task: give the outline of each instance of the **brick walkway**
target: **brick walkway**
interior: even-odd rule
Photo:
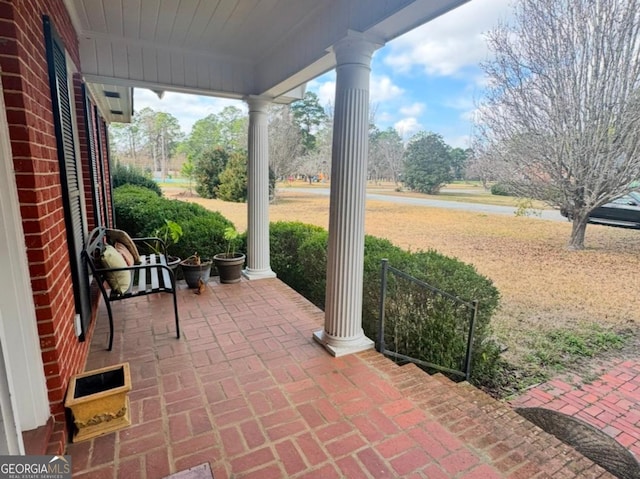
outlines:
[[[169,297],[149,296],[114,304],[116,332],[113,352],[106,352],[106,314],[102,305],[87,370],[129,360],[134,388],[131,394],[132,425],[125,430],[69,446],[76,478],[158,478],[208,462],[216,479],[245,478],[448,478],[482,479],[505,478],[605,478],[611,476],[567,446],[522,419],[505,404],[497,402],[469,385],[456,385],[441,376],[428,376],[412,365],[400,367],[373,351],[336,359],[311,340],[312,332],[322,327],[322,312],[276,279],[225,285],[213,281],[201,296],[184,289],[178,297],[184,339],[175,338]]]
[[[546,407],[579,418],[608,434],[635,454],[636,458],[640,458],[640,361],[615,361],[606,372],[592,382],[586,383],[580,377],[557,378],[531,389],[511,402],[512,406],[537,407]]]

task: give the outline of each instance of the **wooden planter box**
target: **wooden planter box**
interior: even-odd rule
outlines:
[[[74,429],[73,442],[77,442],[113,432],[131,425],[129,399],[128,394],[131,389],[131,381],[129,363],[123,363],[86,372],[72,377],[66,394],[65,406],[73,411]]]

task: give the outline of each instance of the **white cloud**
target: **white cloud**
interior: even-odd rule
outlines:
[[[376,103],[388,101],[401,95],[405,92],[403,89],[393,83],[387,75],[379,76],[372,74],[370,82],[370,98],[371,102]]]
[[[375,116],[375,120],[380,123],[385,124],[391,123],[395,117],[391,113],[387,112],[381,112],[379,113],[376,109]]]
[[[320,105],[324,107],[332,106],[335,101],[335,81],[328,81],[322,84],[321,84],[318,90],[318,94]]]
[[[335,94],[335,69],[319,77],[316,78],[307,83],[307,90],[316,93],[318,97],[320,105],[326,108],[331,106],[334,104]]]
[[[402,107],[399,110],[402,115],[410,117],[417,117],[421,115],[424,111],[425,107],[424,103],[417,102],[410,105]]]
[[[447,137],[443,137],[444,141],[450,146],[454,148],[461,148],[465,149],[470,147],[471,143],[471,135],[459,135],[461,136]]]
[[[400,37],[389,44],[389,52],[384,59],[385,63],[401,71],[408,72],[415,68],[421,68],[428,74],[453,75],[466,65],[475,65],[486,58],[488,53],[486,42],[483,37],[483,33],[491,29],[500,18],[505,18],[509,11],[510,0],[473,0],[446,14]]]
[[[160,100],[156,94],[150,90],[136,88],[134,91],[134,105],[135,111],[139,111],[146,107],[149,107],[156,111],[161,111],[169,113],[177,118],[184,133],[189,134],[192,126],[196,121],[205,117],[213,113],[219,113],[227,106],[235,106],[246,111],[246,104],[239,100],[228,99],[171,92],[166,92]]]
[[[409,139],[413,134],[421,130],[422,126],[415,117],[407,117],[395,123],[394,126],[396,130],[405,141]]]
[[[443,102],[443,106],[453,109],[458,110],[468,110],[474,108],[474,102],[473,98],[469,95],[465,95],[461,93],[458,96],[445,99]]]
[[[478,113],[478,109],[476,108],[472,108],[461,113],[460,118],[461,119],[465,121],[470,123],[474,123],[476,119],[476,117]]]
[[[386,75],[380,76],[373,74],[370,80],[370,101],[375,104],[384,102],[400,96],[404,93],[404,90],[398,86]],[[308,85],[308,89],[315,92],[318,96],[321,106],[333,105],[335,100],[335,89],[336,87],[335,74],[323,76],[319,79],[312,80]]]

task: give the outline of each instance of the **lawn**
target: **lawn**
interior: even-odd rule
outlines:
[[[502,296],[502,305],[493,321],[496,337],[508,348],[504,356],[519,368],[536,374],[571,366],[575,356],[589,356],[609,347],[620,347],[620,336],[634,332],[639,316],[640,231],[628,230],[595,225],[588,225],[585,251],[572,252],[565,249],[571,226],[568,222],[545,221],[536,218],[481,214],[462,211],[395,204],[381,201],[367,201],[365,233],[389,239],[398,245],[411,250],[432,249],[474,265],[480,273],[494,281]],[[280,188],[277,203],[270,206],[270,221],[301,221],[327,228],[329,198],[293,192]],[[183,196],[182,199],[197,202],[226,216],[241,230],[247,229],[246,205]],[[167,190],[168,198],[177,195],[179,190]]]

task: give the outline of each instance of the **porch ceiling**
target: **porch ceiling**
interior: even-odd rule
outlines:
[[[351,31],[360,32],[371,37],[382,44],[464,3],[469,0],[259,0],[119,0],[64,0],[78,34],[83,75],[88,82],[238,98],[248,95],[265,95],[276,98],[286,94],[335,66],[335,58],[329,48]]]

